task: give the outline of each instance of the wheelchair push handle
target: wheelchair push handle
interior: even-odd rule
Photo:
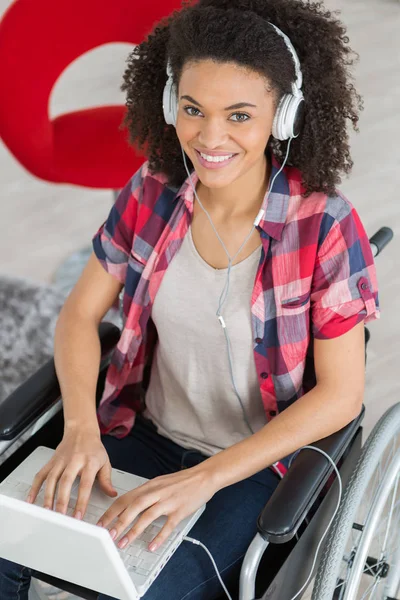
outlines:
[[[394,234],[392,229],[388,227],[384,226],[375,233],[369,240],[374,257],[376,257],[392,239]]]

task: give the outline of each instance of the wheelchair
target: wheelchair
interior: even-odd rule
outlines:
[[[341,430],[313,444],[331,457],[340,473],[344,491],[336,516],[321,545],[321,539],[331,520],[338,502],[339,484],[332,466],[322,454],[310,449],[301,450],[294,458],[286,475],[280,482],[258,518],[256,535],[250,545],[241,566],[239,590],[229,590],[233,598],[240,600],[291,600],[303,597],[306,591],[302,587],[312,571],[314,582],[307,587],[307,594],[312,590],[312,600],[400,600],[400,402],[389,408],[380,419],[363,446],[361,441],[364,406],[359,416]],[[0,466],[0,482],[39,444],[55,448],[61,440],[63,431],[62,398],[52,358],[0,404],[0,453],[7,448],[8,457]],[[99,329],[101,348],[101,361],[96,393],[97,403],[101,399],[107,368],[114,348],[119,340],[120,329],[112,323],[101,322]],[[36,585],[40,580],[86,600],[96,600],[98,593],[42,573],[35,573]],[[384,227],[369,240],[375,257],[393,237],[392,230]],[[30,430],[31,434],[23,445],[18,445],[18,438]],[[370,332],[365,328],[366,348]],[[226,598],[221,588],[220,600]]]

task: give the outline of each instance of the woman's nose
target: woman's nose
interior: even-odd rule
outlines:
[[[199,143],[205,148],[212,150],[219,147],[223,147],[223,145],[226,141],[228,136],[225,128],[219,120],[208,119],[204,119],[201,124],[199,128],[198,137]]]

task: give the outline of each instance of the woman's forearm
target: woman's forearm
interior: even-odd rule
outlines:
[[[337,391],[326,386],[318,385],[294,403],[256,433],[211,457],[195,468],[206,469],[215,482],[215,489],[220,489],[247,478],[269,466],[305,445],[310,444],[339,430],[356,417],[361,409],[361,400],[354,398],[338,397]]]
[[[101,357],[101,347],[98,332],[98,325],[94,319],[88,319],[78,315],[73,311],[69,312],[64,306],[57,323],[54,342],[54,351],[56,372],[60,385],[63,402],[65,429],[73,428],[86,429],[99,431],[96,413],[96,389]]]

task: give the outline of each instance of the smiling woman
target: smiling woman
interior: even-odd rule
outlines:
[[[176,129],[179,140],[188,158],[198,171],[202,185],[213,190],[218,189],[219,202],[223,201],[220,188],[224,188],[224,196],[233,208],[245,204],[249,210],[249,198],[240,193],[246,189],[252,196],[255,181],[264,181],[266,166],[266,158],[264,154],[272,128],[275,112],[276,99],[266,83],[265,78],[234,63],[216,63],[210,59],[190,63],[183,69],[179,84],[179,99]],[[232,98],[244,99],[232,105],[227,106]],[[186,93],[189,89],[193,96]],[[247,108],[247,112],[238,111]],[[254,199],[259,203],[259,197]]]
[[[84,516],[95,477],[109,496],[115,496],[110,479],[111,466],[145,476],[152,480],[117,499],[100,520],[121,548],[132,542],[155,519],[166,514],[166,522],[149,549],[160,547],[182,519],[208,503],[191,534],[206,544],[230,588],[237,590],[241,561],[255,533],[258,515],[286,470],[291,453],[344,427],[360,412],[364,386],[364,323],[380,316],[375,268],[367,234],[353,206],[335,186],[351,168],[346,122],[357,125],[360,100],[347,71],[352,59],[343,25],[319,4],[298,0],[200,0],[163,20],[131,54],[124,78],[128,109],[126,120],[132,142],[146,151],[148,160],[128,181],[107,218],[93,237],[93,255],[62,310],[56,331],[55,356],[64,405],[65,435],[51,462],[38,473],[31,491],[31,500],[45,481],[45,503],[51,507],[59,480],[56,510],[65,511],[75,475],[82,477],[74,516]],[[214,600],[220,596],[219,581],[200,548],[180,548],[143,597],[147,600],[176,599]],[[123,332],[109,367],[104,393],[96,414],[94,402],[99,356],[98,324],[123,288]],[[1,600],[15,599],[29,585],[29,574],[22,566],[0,563]]]
[[[342,173],[349,173],[352,166],[346,128],[347,119],[356,129],[361,100],[354,87],[348,70],[353,61],[344,25],[320,5],[307,5],[301,2],[252,0],[245,2],[204,0],[160,22],[144,43],[140,44],[132,54],[125,74],[123,88],[127,93],[128,114],[126,121],[133,144],[141,146],[145,143],[150,167],[167,174],[170,183],[179,185],[186,176],[177,139],[171,130],[166,132],[161,107],[167,57],[171,64],[175,83],[180,82],[183,68],[203,58],[217,64],[234,65],[264,78],[265,90],[270,92],[275,106],[284,93],[291,91],[295,72],[293,61],[283,39],[273,30],[269,22],[275,25],[288,35],[297,52],[303,76],[303,88],[306,99],[302,134],[291,144],[290,163],[299,168],[306,193],[317,191],[332,192]],[[234,96],[225,105],[221,96],[225,90],[221,80],[217,104],[210,99],[213,109],[222,109],[233,104],[233,98],[239,102],[251,102],[251,97],[246,97],[238,80]],[[267,138],[268,146],[273,148],[275,156],[282,159],[286,153],[287,142]],[[190,94],[200,105],[205,102],[204,94],[211,82],[207,80],[199,93]],[[254,102],[260,110],[266,104]]]

